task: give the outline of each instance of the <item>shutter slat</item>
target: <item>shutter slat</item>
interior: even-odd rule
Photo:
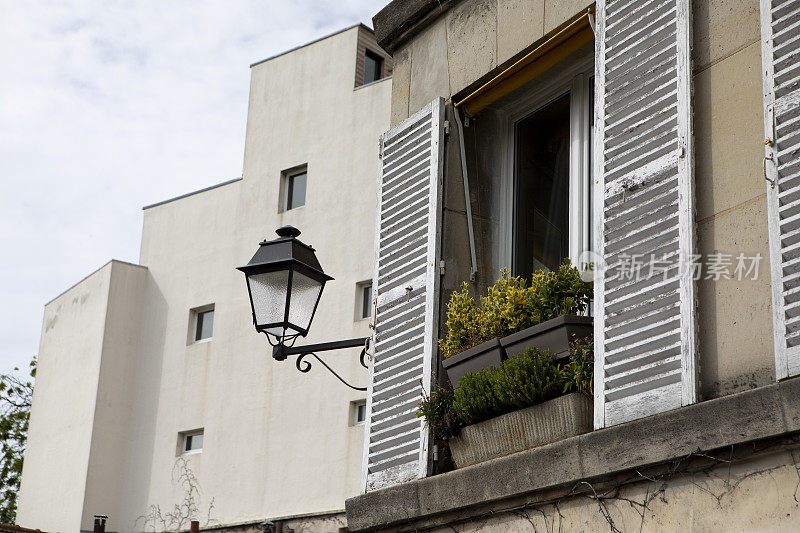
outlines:
[[[597,4],[595,122],[594,246],[606,267],[595,272],[595,428],[601,428],[696,402],[696,318],[692,270],[681,263],[694,255],[694,242],[691,95],[690,12],[689,0],[654,0],[637,3],[626,0],[599,0]],[[649,259],[665,262],[650,271]]]
[[[772,286],[774,348],[776,361],[776,377],[780,379],[800,374],[800,3],[793,1],[777,1],[761,0],[762,58],[765,136],[773,140],[772,145],[765,145],[766,171],[776,186],[767,185],[767,198],[769,225]]]
[[[362,491],[370,491],[426,476],[428,471],[428,430],[416,411],[423,394],[430,392],[438,310],[438,267],[441,209],[444,100],[438,99],[381,136],[381,161],[376,219],[375,270],[372,287],[376,305],[367,402],[367,414],[362,475]]]

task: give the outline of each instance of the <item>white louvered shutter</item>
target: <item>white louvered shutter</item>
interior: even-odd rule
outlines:
[[[380,137],[381,153],[376,230],[376,267],[373,284],[376,301],[374,340],[368,391],[363,471],[363,490],[370,491],[426,476],[428,471],[428,431],[416,412],[424,390],[430,392],[434,350],[437,336],[439,276],[438,266],[441,218],[441,199],[444,101],[439,98]]]
[[[693,155],[691,105],[690,0],[597,0],[596,50],[594,232],[595,251],[604,259],[608,267],[604,274],[600,268],[595,273],[595,428],[601,428],[673,409],[696,401],[696,345],[695,290],[691,268],[682,268],[694,255]],[[636,275],[636,265],[644,263],[640,276]],[[651,277],[650,264],[659,266]]]
[[[762,53],[765,117],[765,153],[764,170],[767,181],[767,193],[770,245],[770,258],[772,281],[774,347],[776,360],[776,374],[778,379],[800,374],[800,0],[761,0]]]

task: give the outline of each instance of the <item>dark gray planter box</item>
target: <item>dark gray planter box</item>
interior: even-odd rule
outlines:
[[[593,334],[593,318],[584,316],[563,315],[499,339],[507,357],[511,357],[523,353],[529,348],[536,348],[540,350],[548,350],[554,354],[558,360],[569,356],[569,343],[577,338],[583,338]]]
[[[503,360],[525,352],[529,348],[533,347],[542,350],[549,350],[559,359],[568,358],[570,341],[592,335],[593,331],[593,318],[584,316],[564,315],[499,339],[495,338],[442,361],[443,366],[453,387],[457,388],[462,377],[469,372],[477,372],[486,368],[499,366]]]
[[[572,393],[537,405],[507,414],[476,424],[464,427],[458,437],[449,440],[449,444],[456,467],[461,468],[507,455],[551,443],[591,431],[593,424],[592,400],[584,394]]]
[[[453,388],[457,388],[462,377],[469,372],[477,372],[486,368],[493,367],[499,367],[502,361],[507,358],[498,338],[495,338],[491,340],[464,351],[452,357],[443,360],[442,364],[446,371]]]

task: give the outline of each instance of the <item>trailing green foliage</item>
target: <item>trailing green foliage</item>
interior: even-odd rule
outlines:
[[[463,423],[456,414],[453,408],[453,402],[454,394],[452,390],[438,386],[434,386],[429,396],[423,393],[423,400],[420,402],[416,417],[425,417],[426,425],[432,429],[434,440],[448,440],[457,435]]]
[[[590,336],[582,339],[576,339],[570,343],[570,361],[564,368],[562,372],[564,376],[564,393],[576,392],[580,392],[592,397],[594,389],[593,381],[594,369],[593,351],[594,343],[592,337]]]
[[[447,307],[447,335],[439,343],[443,357],[448,358],[464,350],[493,338],[505,336],[562,315],[583,313],[592,294],[592,284],[583,281],[577,269],[567,259],[557,271],[533,273],[530,284],[524,278],[511,276],[508,269],[504,269],[496,283],[487,289],[487,293],[480,301],[480,306],[469,293],[467,284],[463,283],[461,291],[453,293]]]
[[[531,348],[524,353],[503,362],[500,367],[485,369],[476,373],[469,373],[464,376],[454,394],[453,408],[461,420],[468,424],[474,424],[510,412],[544,402],[561,394],[563,390],[563,378],[552,354]]]
[[[32,398],[37,361],[35,356],[30,363],[29,375],[31,379],[11,374],[0,374],[0,523],[14,524],[17,510],[17,496],[20,485],[24,453],[26,442]],[[19,372],[19,368],[15,368],[14,372]]]
[[[524,353],[505,361],[498,367],[467,374],[461,378],[459,386],[455,391],[438,387],[433,389],[429,396],[424,396],[417,413],[417,417],[424,417],[428,426],[432,428],[436,439],[449,439],[456,435],[462,426],[476,423],[517,410],[539,404],[561,395],[573,392],[579,392],[593,396],[593,338],[589,337],[574,340],[570,345],[570,362],[561,368],[555,361],[552,354],[531,348]]]

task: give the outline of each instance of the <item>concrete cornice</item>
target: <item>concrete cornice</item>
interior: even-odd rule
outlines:
[[[470,510],[485,508],[487,504],[523,497],[536,501],[535,495],[562,487],[674,461],[696,454],[774,438],[800,431],[800,378],[794,378],[779,383],[703,402],[646,418],[600,430],[451,472],[422,479],[348,499],[346,505],[349,531],[371,531],[391,526],[435,524],[437,516],[445,516],[459,510],[463,518],[470,516]]]
[[[425,28],[434,20],[462,0],[393,0],[372,18],[376,42],[389,53],[393,54],[402,45]]]

